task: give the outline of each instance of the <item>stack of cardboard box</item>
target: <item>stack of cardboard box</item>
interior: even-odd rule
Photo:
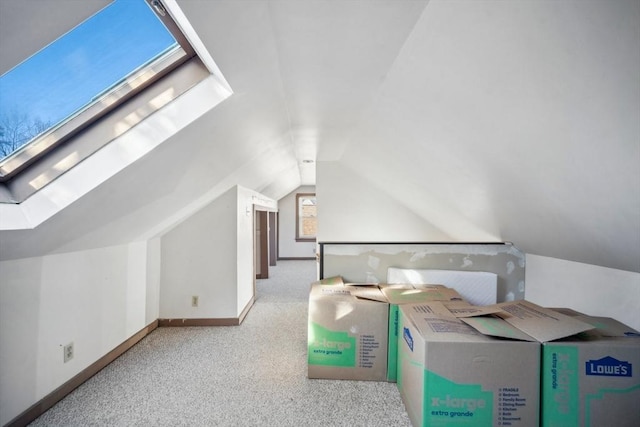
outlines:
[[[439,285],[414,287],[410,285],[346,284],[334,278],[332,284],[320,283],[312,284],[309,302],[308,377],[316,378],[385,381],[396,381],[413,426],[597,426],[601,425],[640,426],[640,333],[612,319],[592,317],[566,309],[547,309],[526,301],[515,301],[480,307],[470,305],[455,290]]]
[[[312,285],[309,300],[308,345],[308,377],[313,378],[388,381],[396,382],[399,305],[432,301],[463,302],[462,297],[454,290],[438,285],[416,289],[410,285],[345,284],[335,279],[330,279],[324,282]]]

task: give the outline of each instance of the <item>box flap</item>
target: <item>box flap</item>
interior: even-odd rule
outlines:
[[[577,311],[573,309],[566,307],[549,307],[549,309],[571,317],[582,316],[586,314]]]
[[[502,312],[496,314],[513,326],[530,336],[541,342],[545,342],[567,337],[573,335],[589,330],[594,329],[594,326],[580,320],[540,306],[525,300],[521,300],[496,304],[495,306],[501,308]]]
[[[310,296],[315,297],[321,297],[327,296],[331,297],[336,296],[341,296],[352,297],[349,288],[341,285],[334,285],[312,284],[310,292]]]
[[[381,289],[388,288],[407,289],[414,289],[414,286],[410,284],[397,284],[383,283],[379,283],[378,286]]]
[[[402,312],[415,327],[419,331],[422,336],[437,340],[468,341],[485,341],[491,338],[482,334],[469,325],[454,316],[446,307],[443,302],[436,301],[422,304],[404,304],[400,306]]]
[[[440,284],[456,290],[463,296],[463,298],[473,304],[483,306],[497,303],[497,289],[498,277],[494,272],[458,270],[426,269],[406,269],[390,267],[387,271],[387,280],[391,283],[411,283],[417,288],[434,284]]]
[[[400,304],[417,303],[435,301],[464,301],[462,297],[455,289],[448,288],[444,287],[412,289],[392,288],[382,288],[382,291],[389,301],[390,304]]]
[[[378,287],[366,286],[353,286],[349,287],[345,287],[351,292],[349,293],[359,299],[363,299],[387,303],[387,299]]]
[[[492,316],[483,316],[479,317],[475,317],[461,318],[462,321],[471,326],[478,331],[486,335],[524,341],[536,341],[536,339],[526,334],[508,323],[502,319]]]
[[[594,331],[590,331],[601,337],[621,338],[634,337],[640,337],[640,333],[632,328],[623,323],[611,318],[593,316],[581,315],[576,317],[581,320],[592,325],[596,328]]]
[[[346,286],[351,287],[374,287],[378,288],[379,287],[379,283],[367,282],[348,282],[343,284]]]
[[[344,283],[343,278],[340,276],[334,276],[332,277],[327,278],[317,281],[313,282],[312,285],[318,284],[329,285],[343,285]]]
[[[640,333],[627,325],[615,319],[607,317],[591,316],[569,308],[552,308],[550,309],[578,319],[595,327],[595,329],[587,332],[590,336],[618,338],[632,337],[636,337],[640,336]]]
[[[455,290],[444,287],[415,289],[408,289],[388,287],[382,289],[383,293],[391,304],[420,303],[434,301],[462,301],[462,297]]]
[[[431,301],[433,302],[408,304],[403,304],[402,307],[406,309],[402,311],[411,319],[415,318],[436,317],[442,316],[451,318],[455,318],[455,317],[442,302],[438,301]]]
[[[449,310],[452,314],[459,318],[467,318],[472,317],[485,316],[498,313],[503,311],[499,307],[493,306],[477,306],[471,305],[467,303],[455,302],[445,302],[445,305]]]

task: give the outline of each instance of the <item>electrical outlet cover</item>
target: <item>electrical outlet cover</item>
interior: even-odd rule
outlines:
[[[74,348],[73,343],[68,343],[70,344],[65,345],[63,349],[63,359],[64,363],[66,363],[72,359],[73,359],[74,353]]]

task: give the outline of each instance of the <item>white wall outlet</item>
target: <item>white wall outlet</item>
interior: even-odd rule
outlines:
[[[63,359],[64,363],[66,363],[72,359],[73,359],[74,355],[74,346],[73,342],[71,342],[63,347]]]
[[[192,296],[192,298],[191,303],[192,307],[198,307],[199,299],[199,297],[197,296]]]

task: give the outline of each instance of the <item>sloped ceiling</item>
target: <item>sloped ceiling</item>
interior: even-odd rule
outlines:
[[[357,127],[341,161],[391,193],[398,192],[408,206],[438,228],[464,240],[454,218],[461,217],[483,231],[483,235],[513,242],[525,252],[640,272],[640,1],[565,1],[554,2],[534,1],[500,2],[430,2],[388,74],[376,100]],[[384,167],[389,171],[399,171],[398,180],[366,172]],[[438,216],[430,214],[437,205]]]
[[[139,238],[182,208],[207,193],[222,192],[237,183],[278,199],[301,185],[315,185],[314,169],[301,160],[337,161],[380,188],[435,227],[447,231],[457,225],[442,219],[462,216],[496,238],[512,241],[526,252],[640,272],[640,2],[634,0],[490,1],[352,0],[348,1],[290,0],[176,0],[234,91],[231,97],[143,159],[34,230],[2,232],[2,259],[116,244]],[[30,22],[25,16],[8,17],[3,12],[3,20]],[[13,48],[0,39],[2,55]],[[370,174],[370,170],[385,170],[385,174]]]

